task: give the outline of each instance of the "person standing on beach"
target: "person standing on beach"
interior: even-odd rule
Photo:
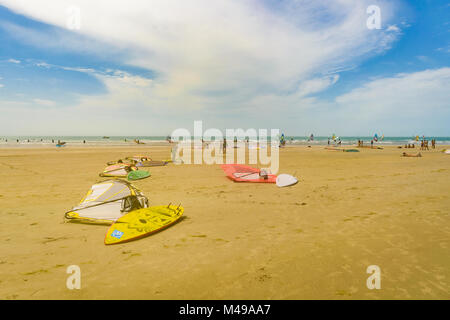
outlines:
[[[226,153],[227,143],[226,138],[224,138],[223,143],[223,153]]]
[[[371,148],[373,148],[373,142],[375,141],[371,140]]]

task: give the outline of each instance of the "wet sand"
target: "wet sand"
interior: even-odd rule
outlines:
[[[170,158],[170,146],[152,147],[144,146],[101,148],[0,148],[0,231],[0,299],[448,299],[450,294],[450,156],[435,150],[422,152],[423,158],[401,158],[402,151],[418,153],[418,150],[389,147],[382,150],[361,149],[359,153],[348,153],[325,150],[323,146],[285,148],[280,150],[280,173],[295,174],[301,181],[293,187],[281,188],[268,184],[239,184],[228,181],[219,165],[173,165],[151,168],[152,177],[133,183],[143,191],[153,205],[181,203],[185,209],[185,218],[176,225],[144,239],[116,246],[104,246],[103,241],[108,226],[64,223],[63,214],[79,202],[93,184],[101,179],[98,175],[108,161],[136,154],[148,154],[157,161]],[[68,265],[79,265],[82,273],[81,290],[68,290],[66,285]],[[377,264],[381,269],[381,290],[368,290],[366,268]]]

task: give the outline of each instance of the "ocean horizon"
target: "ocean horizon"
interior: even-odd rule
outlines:
[[[135,145],[135,139],[146,144],[158,144],[167,142],[167,136],[102,136],[4,136],[0,138],[0,146],[4,147],[21,145],[54,145],[59,141],[63,141],[70,145],[121,145]],[[323,136],[318,136],[311,140],[306,136],[284,136],[288,145],[327,145],[329,140],[333,143],[331,137]],[[395,137],[385,137],[373,143],[377,145],[401,145],[421,142],[412,137],[401,136]],[[362,140],[365,143],[371,143],[373,136],[342,136],[338,137],[344,145],[350,145],[357,144],[358,140]],[[424,138],[430,141],[435,138],[437,144],[446,145],[450,145],[450,137],[429,136]],[[199,140],[202,138],[197,138],[191,137],[192,140]],[[270,137],[267,139],[270,141]]]

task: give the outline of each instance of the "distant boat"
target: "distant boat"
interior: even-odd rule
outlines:
[[[103,136],[103,139],[109,139],[111,137],[105,136]]]

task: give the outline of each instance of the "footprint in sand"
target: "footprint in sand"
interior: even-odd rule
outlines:
[[[45,237],[45,240],[41,241],[41,243],[46,244],[50,242],[59,241],[59,240],[63,240],[67,239],[67,238],[63,236],[64,237],[56,237],[58,238],[50,237]]]
[[[271,279],[273,277],[265,271],[265,267],[262,267],[258,269],[258,276],[257,274],[256,278],[258,282],[265,282]]]
[[[227,243],[230,241],[219,238],[217,238],[213,240],[216,240],[214,241]]]
[[[335,294],[338,296],[351,296],[351,293],[346,291],[347,290],[337,290]]]
[[[39,269],[39,270],[23,273],[22,274],[26,276],[31,275],[39,274],[44,273],[48,273],[48,270],[44,269]]]
[[[132,253],[125,259],[127,260],[132,259],[130,258],[140,256],[143,254],[137,253]]]

